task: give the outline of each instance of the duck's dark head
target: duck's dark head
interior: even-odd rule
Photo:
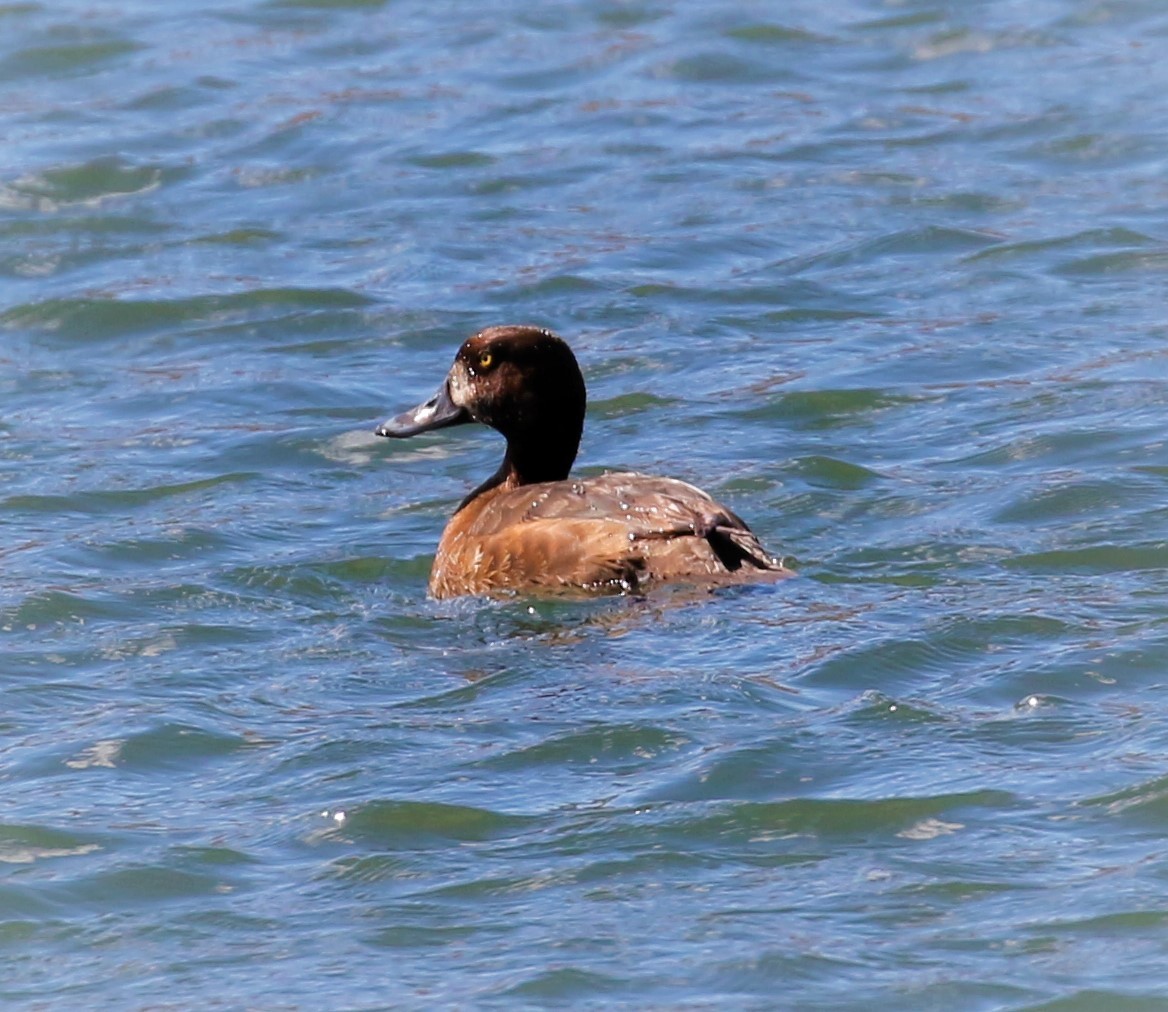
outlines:
[[[572,351],[565,342],[550,331],[531,326],[498,326],[485,329],[464,341],[447,376],[435,395],[424,403],[383,423],[376,431],[378,435],[399,438],[471,421],[486,424],[504,435],[508,443],[507,455],[497,479],[514,485],[565,479],[575,458],[583,428],[586,397],[583,377]]]

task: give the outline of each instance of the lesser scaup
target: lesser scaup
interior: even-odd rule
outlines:
[[[462,501],[442,534],[430,577],[429,592],[436,598],[501,591],[579,590],[594,591],[632,591],[660,582],[719,584],[778,579],[792,574],[778,559],[768,553],[743,521],[700,489],[679,480],[626,472],[576,479],[568,478],[583,431],[586,395],[583,377],[571,348],[551,331],[531,326],[494,326],[481,331],[464,341],[440,390],[426,402],[383,423],[376,431],[381,436],[401,438],[475,420],[498,430],[508,442],[500,469]]]

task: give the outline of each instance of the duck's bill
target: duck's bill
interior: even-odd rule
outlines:
[[[436,394],[425,402],[382,423],[374,432],[380,436],[402,438],[438,429],[471,421],[471,417],[466,411],[451,400],[448,383],[443,383]]]

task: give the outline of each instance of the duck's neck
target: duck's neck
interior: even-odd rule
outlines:
[[[551,430],[540,434],[528,433],[524,439],[509,438],[504,458],[498,470],[485,482],[470,493],[459,506],[459,510],[484,493],[501,486],[507,490],[536,483],[563,480],[567,478],[577,453],[581,432],[578,428],[573,432]]]
[[[554,431],[532,434],[522,440],[510,439],[500,471],[506,484],[515,487],[543,482],[567,479],[578,450],[580,432],[568,433]]]

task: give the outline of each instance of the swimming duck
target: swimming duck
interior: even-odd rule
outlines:
[[[376,435],[401,438],[473,421],[495,428],[508,442],[500,468],[461,502],[443,532],[430,576],[429,593],[436,598],[507,591],[632,591],[660,582],[719,584],[779,579],[792,573],[768,553],[743,521],[700,489],[679,480],[633,473],[607,473],[591,478],[569,479],[583,430],[586,396],[584,380],[572,350],[551,331],[532,326],[493,326],[480,331],[463,342],[444,382],[432,398],[378,426]]]

